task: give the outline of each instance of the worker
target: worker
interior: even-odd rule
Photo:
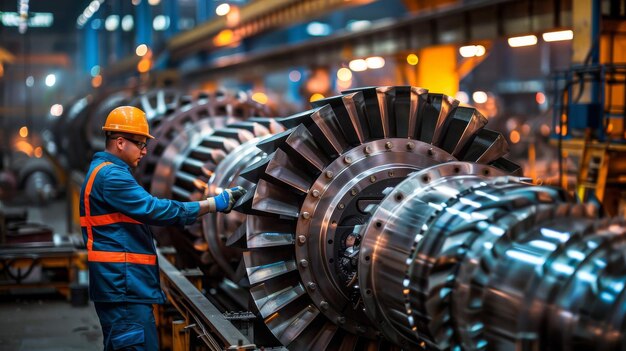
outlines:
[[[148,139],[155,139],[149,132],[149,126],[144,112],[136,107],[122,106],[111,111],[102,127],[106,137],[105,150],[94,155],[81,190],[80,201],[80,223],[88,254],[89,278],[89,291],[102,327],[104,350],[158,350],[158,340],[152,304],[164,304],[166,297],[160,286],[159,271],[154,240],[149,225],[162,226],[182,226],[191,224],[204,214],[216,212],[229,213],[237,200],[246,193],[240,186],[222,191],[219,195],[195,202],[181,202],[173,200],[156,198],[144,190],[136,181],[131,173],[145,155]]]

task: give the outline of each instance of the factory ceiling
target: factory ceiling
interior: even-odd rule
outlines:
[[[86,6],[89,1],[83,0],[57,0],[53,1],[25,1],[28,6],[28,12],[32,26],[28,28],[27,32],[36,33],[67,33],[76,31],[76,19]],[[20,0],[0,0],[0,12],[5,16],[4,20],[0,21],[0,31],[5,35],[19,34],[18,27],[14,27],[14,14],[19,13]],[[43,13],[34,21],[38,24],[33,23],[34,16]],[[48,14],[52,15],[52,23],[50,24],[50,17]]]

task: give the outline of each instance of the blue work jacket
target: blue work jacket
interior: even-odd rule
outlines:
[[[88,252],[90,296],[94,302],[116,302],[163,303],[166,298],[160,286],[159,270],[153,236],[148,225],[164,226],[169,225],[188,225],[196,220],[199,209],[198,202],[181,202],[173,200],[156,198],[144,190],[132,176],[130,167],[122,160],[109,152],[98,152],[94,156],[81,191],[80,204],[81,228]]]

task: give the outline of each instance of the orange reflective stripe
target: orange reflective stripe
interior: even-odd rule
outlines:
[[[88,218],[91,214],[90,213],[90,209],[89,198],[92,188],[95,177],[102,167],[109,165],[112,162],[103,162],[94,169],[87,183],[84,195],[85,214]]]
[[[140,224],[141,222],[135,220],[121,213],[116,213],[101,215],[91,216],[90,209],[90,204],[89,200],[93,184],[96,176],[102,167],[109,165],[112,162],[103,162],[93,170],[88,181],[85,189],[84,198],[85,216],[80,217],[80,223],[81,227],[86,227],[88,239],[87,243],[88,257],[88,261],[93,262],[124,263],[129,263],[149,265],[156,265],[156,255],[150,254],[143,254],[122,252],[100,251],[93,251],[93,226],[100,226],[118,223],[129,223]]]
[[[135,220],[121,213],[113,213],[111,214],[101,215],[86,217],[88,216],[80,217],[80,224],[82,227],[95,226],[100,226],[118,223],[128,223],[141,224],[141,222]]]
[[[92,188],[95,177],[102,167],[109,165],[112,162],[103,162],[94,169],[91,174],[86,186],[84,195],[84,199],[85,217],[89,218],[91,215],[90,210],[90,206],[89,197],[91,193]],[[88,236],[87,247],[88,251],[92,250],[93,242],[93,235],[91,226],[87,225],[87,232]],[[81,219],[81,227],[82,225],[82,217]]]
[[[121,263],[129,263],[151,265],[156,265],[156,255],[146,254],[142,254],[121,252],[99,251],[88,251],[88,261],[93,262]]]
[[[89,253],[92,249],[93,245],[93,234],[91,225],[86,227],[88,239],[87,240],[87,247]]]

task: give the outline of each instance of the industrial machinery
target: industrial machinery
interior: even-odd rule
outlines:
[[[601,203],[604,211],[613,216],[624,216],[626,212],[626,180],[623,176],[626,166],[623,161],[626,154],[626,141],[624,131],[624,117],[626,113],[623,102],[624,98],[620,93],[626,84],[626,67],[622,64],[596,64],[586,66],[574,67],[564,72],[558,72],[555,76],[555,94],[558,98],[553,112],[554,138],[559,150],[560,177],[562,186],[567,187],[567,167],[566,156],[575,160],[576,175],[571,183],[575,183],[576,193],[581,201],[595,201]]]
[[[225,157],[225,150],[230,150],[241,141],[269,131],[259,123],[236,124],[236,122],[255,116],[269,116],[269,109],[251,100],[243,93],[233,94],[222,92],[209,93],[201,92],[190,94],[174,88],[163,88],[135,94],[127,89],[106,93],[100,96],[88,96],[77,100],[57,122],[54,127],[55,150],[68,150],[58,154],[61,158],[60,163],[73,170],[72,185],[69,194],[71,207],[68,212],[74,213],[69,226],[79,231],[77,212],[78,196],[85,171],[93,154],[104,149],[105,141],[101,128],[108,113],[113,107],[126,104],[136,106],[146,111],[152,132],[157,141],[149,144],[147,156],[136,170],[138,180],[148,191],[152,191],[155,195],[184,201],[198,199],[202,194],[216,162]],[[194,246],[206,251],[206,242],[199,226],[182,231],[178,228],[153,228],[161,245],[173,245],[180,251],[179,260],[185,261],[186,266],[195,266],[208,262]],[[225,137],[236,131],[240,133],[242,139],[235,142]],[[229,123],[234,124],[215,134],[214,129],[223,128]],[[73,133],[62,132],[68,128],[78,131]]]
[[[0,172],[0,199],[12,196],[19,185],[30,198],[44,201],[67,188],[69,232],[80,233],[79,194],[92,155],[106,146],[101,128],[109,111],[120,105],[135,105],[146,112],[154,139],[134,174],[140,185],[157,197],[194,202],[239,184],[248,190],[232,212],[207,214],[194,224],[182,227],[154,227],[162,286],[169,300],[155,310],[161,347],[173,350],[549,350],[626,350],[626,237],[624,220],[607,217],[626,213],[626,162],[626,142],[625,76],[621,43],[624,15],[620,1],[395,1],[287,0],[238,2],[223,16],[207,1],[110,3],[98,2],[77,17],[82,54],[64,69],[81,79],[91,72],[93,93],[64,106],[46,140],[47,153],[67,170],[67,177],[54,178],[53,169],[36,161]],[[243,93],[195,91],[187,87],[232,86],[255,87],[259,102],[281,95],[281,108],[306,96],[312,98],[366,82],[434,85],[451,94],[474,87],[487,97],[484,106],[495,105],[495,96],[533,93],[539,110],[553,107],[553,133],[558,146],[560,188],[533,184],[508,157],[508,141],[498,132],[485,128],[488,120],[477,110],[446,95],[411,86],[380,86],[356,88],[311,103],[313,109],[281,118]],[[25,282],[24,270],[68,271],[60,286],[68,295],[75,286],[85,290],[85,252],[68,240],[60,249],[0,246],[0,269],[10,285]],[[583,47],[592,60],[554,79],[555,101],[545,101],[544,77],[573,49],[572,62],[578,62]],[[36,60],[28,54],[30,37],[23,41],[24,70],[18,74],[7,68],[7,79],[23,81]],[[467,74],[487,57],[507,64],[488,69],[489,75]],[[537,47],[508,50],[521,35],[534,40]],[[531,132],[530,124],[521,124],[509,140],[516,143]],[[546,34],[568,32],[573,44],[553,43]],[[13,235],[0,210],[0,244]],[[34,72],[27,80],[23,101],[30,102],[34,91]],[[59,79],[65,86],[44,100],[46,107],[60,98],[70,79]],[[568,186],[567,173],[577,162],[576,187]],[[59,52],[75,45],[44,45]],[[611,61],[600,60],[601,45]],[[25,122],[37,113],[27,108]],[[469,56],[461,46],[477,50]],[[162,18],[166,28],[156,29]],[[481,86],[483,77],[491,88]]]
[[[238,183],[249,190],[236,206],[238,213],[206,215],[200,224],[182,229],[166,228],[159,236],[184,239],[185,244],[171,242],[179,250],[178,269],[166,261],[166,249],[159,257],[165,290],[183,322],[172,323],[176,341],[185,335],[183,345],[213,349],[283,346],[291,350],[437,349],[605,350],[623,348],[625,257],[623,252],[624,224],[619,220],[599,219],[593,207],[578,203],[562,189],[529,184],[518,166],[505,158],[507,143],[499,133],[484,128],[488,121],[475,109],[448,97],[411,86],[359,88],[312,103],[314,109],[284,118],[250,117],[261,113],[248,105],[237,118],[204,112],[215,100],[180,105],[163,116],[155,130],[164,141],[150,145],[153,158],[137,170],[137,177],[154,195],[192,201]],[[202,284],[194,286],[180,275],[197,265],[205,276]]]
[[[141,184],[155,196],[170,198],[182,201],[199,200],[205,192],[209,178],[213,176],[216,167],[229,153],[243,158],[245,153],[239,145],[269,133],[270,120],[259,116],[268,116],[270,112],[267,108],[251,100],[245,94],[211,93],[199,93],[194,96],[170,93],[165,95],[162,90],[156,89],[130,103],[148,111],[153,134],[156,138],[155,142],[149,144],[146,158],[136,170],[136,175]],[[153,231],[161,245],[173,245],[179,253],[178,258],[180,267],[202,267],[209,276],[220,277],[232,275],[233,269],[223,257],[227,252],[222,240],[203,234],[202,222],[184,229],[168,227],[154,227]],[[210,233],[224,237],[228,230],[211,230]],[[175,96],[170,104],[162,104],[167,100],[167,96]],[[226,176],[228,171],[219,172],[219,178]],[[213,187],[222,181],[214,180]]]
[[[16,189],[22,193],[27,201],[31,204],[39,205],[47,203],[56,197],[60,183],[58,174],[51,160],[46,157],[29,157],[28,155],[20,153],[15,153],[12,158],[11,167],[17,176],[17,185]]]

